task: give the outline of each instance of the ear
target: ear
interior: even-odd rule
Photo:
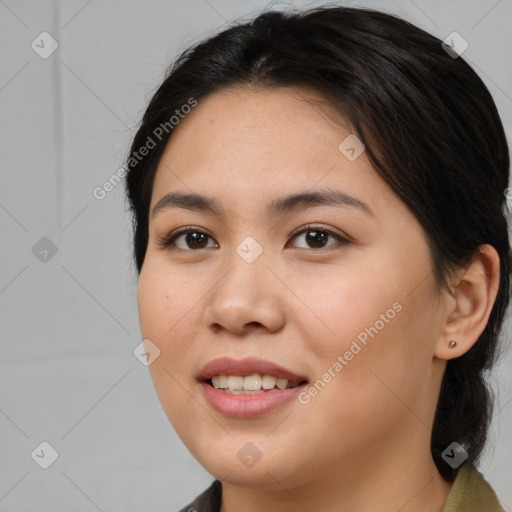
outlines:
[[[444,319],[441,329],[441,335],[435,348],[434,357],[446,360],[458,357],[467,352],[474,345],[485,328],[497,295],[500,281],[500,264],[498,252],[489,243],[481,246],[468,268],[463,269],[458,273],[453,289],[453,296],[445,290],[445,310]],[[457,343],[454,348],[449,348],[449,342],[454,339]]]

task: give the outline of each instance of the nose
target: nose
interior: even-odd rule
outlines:
[[[248,263],[236,254],[231,260],[229,268],[220,279],[206,298],[206,304],[203,315],[203,323],[208,329],[218,332],[225,330],[237,335],[243,335],[255,329],[263,330],[274,333],[283,328],[285,321],[285,312],[286,288],[276,276],[275,270],[268,267],[268,261],[262,256],[252,263]]]

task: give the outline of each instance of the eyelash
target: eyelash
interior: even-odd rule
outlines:
[[[186,252],[199,251],[203,249],[182,249],[175,246],[175,241],[179,236],[190,233],[201,233],[213,239],[205,230],[191,226],[189,226],[166,236],[156,241],[159,245],[170,251],[180,250]],[[337,244],[332,244],[326,247],[316,249],[310,248],[316,252],[328,250],[333,247],[343,246],[350,243],[348,239],[322,226],[317,226],[308,224],[293,232],[290,236],[292,240],[296,238],[300,235],[309,231],[317,231],[328,234],[337,240]],[[298,248],[302,250],[306,248]]]

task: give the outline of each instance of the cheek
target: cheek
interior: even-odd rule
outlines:
[[[185,326],[198,321],[195,317],[197,308],[193,308],[193,301],[197,302],[198,294],[190,289],[186,282],[179,282],[167,272],[159,271],[158,266],[149,264],[140,273],[137,294],[140,328],[143,339],[149,339],[160,349],[160,356],[149,366],[158,392],[161,385],[174,387],[173,377],[188,387],[191,376],[186,373],[190,366],[190,345],[188,335],[184,330]]]
[[[358,339],[362,344],[388,330],[390,325],[398,321],[405,295],[399,291],[400,286],[382,260],[371,263],[365,262],[343,267],[335,271],[316,272],[312,279],[306,279],[302,276],[290,276],[291,287],[299,298],[303,299],[306,309],[302,306],[294,308],[302,314],[294,320],[302,324],[302,330],[309,333],[307,339],[311,349],[318,353],[319,358],[324,364],[337,355],[349,350],[352,341]]]
[[[150,260],[146,261],[139,277],[137,293],[137,298],[140,326],[143,337],[151,339],[160,346],[167,339],[171,338],[173,333],[180,321],[192,307],[190,304],[193,300],[197,301],[197,292],[193,291],[187,280],[178,281],[171,273]]]
[[[415,277],[402,271],[402,267],[388,265],[383,260],[370,265],[365,262],[364,268],[351,267],[350,272],[341,270],[335,274],[319,276],[302,288],[317,317],[310,315],[297,321],[302,322],[302,331],[306,334],[307,352],[314,353],[313,361],[317,386],[311,401],[330,414],[360,418],[361,427],[379,411],[386,416],[385,409],[391,410],[401,404],[391,390],[400,390],[405,400],[413,400],[414,393],[420,386],[430,365],[431,355],[428,350],[428,334],[426,316],[431,320],[425,288],[410,295],[410,283],[415,281]],[[336,409],[330,409],[330,404],[337,404]]]
[[[197,302],[197,293],[192,293],[188,289],[188,295],[180,290],[187,290],[182,283],[177,283],[166,271],[161,271],[148,260],[143,268],[139,277],[137,294],[140,328],[143,339],[148,339],[156,345],[160,351],[159,356],[150,364],[149,369],[155,390],[166,414],[173,425],[179,425],[191,421],[187,414],[194,409],[190,396],[185,390],[194,385],[193,378],[190,371],[192,364],[192,356],[182,326],[192,313],[189,303],[194,298]]]

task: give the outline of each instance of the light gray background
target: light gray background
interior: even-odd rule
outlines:
[[[167,66],[187,45],[212,34],[237,18],[252,16],[267,5],[267,1],[205,0],[173,1],[58,1],[0,0],[0,203],[1,243],[0,306],[1,310],[0,481],[0,511],[175,511],[187,503],[213,480],[188,453],[172,429],[156,397],[148,370],[132,353],[141,340],[137,318],[135,269],[131,262],[130,224],[121,183],[101,201],[93,198],[92,189],[101,185],[119,168],[149,98],[163,78]],[[395,2],[369,1],[345,5],[366,5],[398,14],[442,39],[456,30],[470,43],[464,55],[492,91],[510,138],[512,131],[512,0],[404,1]],[[480,468],[508,509],[512,511],[512,357],[509,349],[493,376],[497,405],[486,456]],[[30,454],[45,440],[58,451],[58,459],[45,471],[35,463]],[[31,47],[31,42],[45,30],[60,43],[56,52],[44,60]],[[36,258],[31,249],[44,236],[55,244],[59,251],[45,263]],[[296,8],[322,3],[296,1]]]

